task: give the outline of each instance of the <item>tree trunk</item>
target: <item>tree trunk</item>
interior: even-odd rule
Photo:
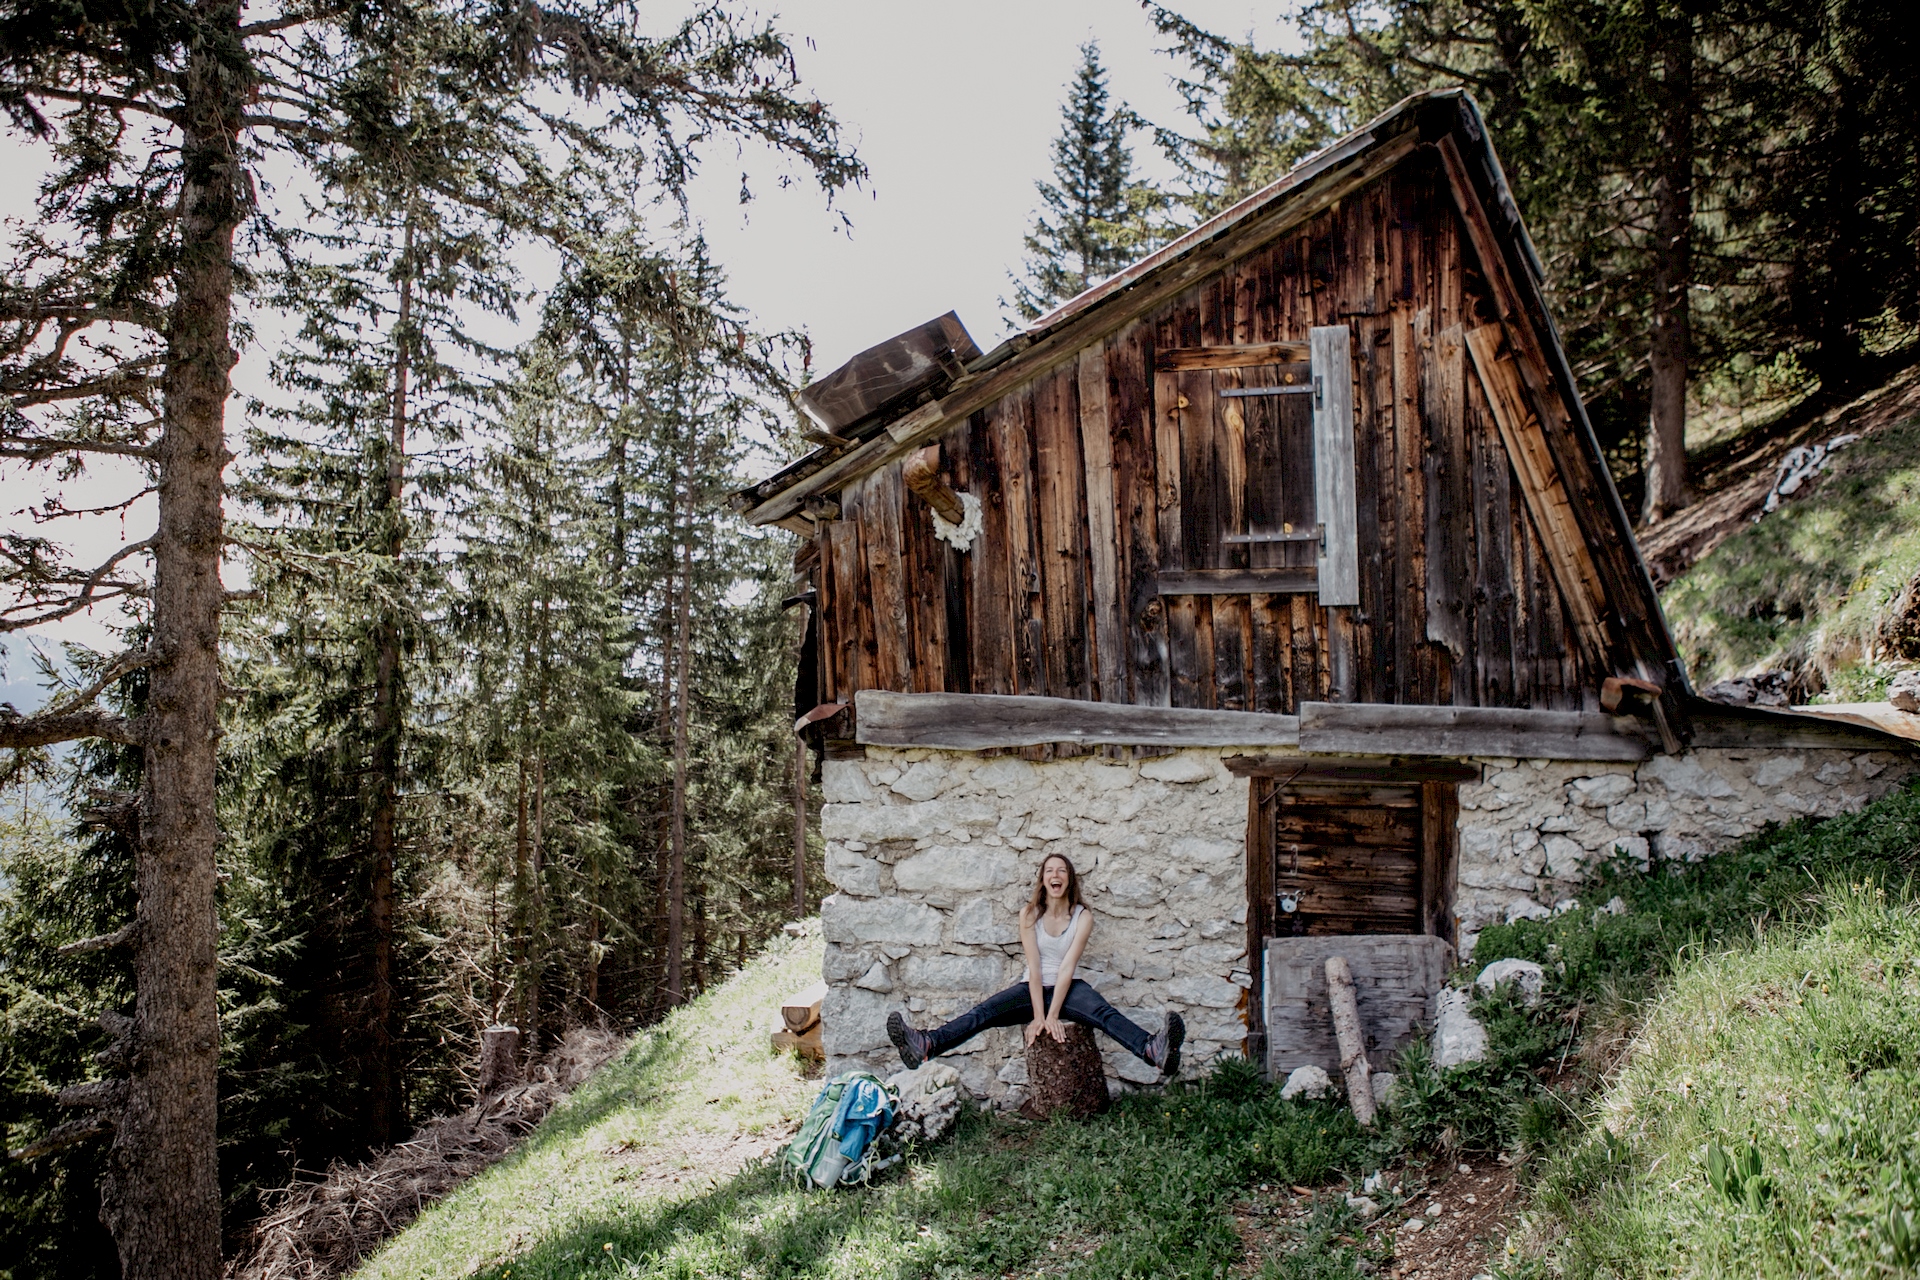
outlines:
[[[144,729],[144,762],[137,867],[136,997],[129,1090],[102,1187],[102,1218],[114,1238],[126,1280],[218,1280],[222,1269],[216,1123],[218,1052],[215,777],[220,691],[219,640],[222,586],[224,411],[236,356],[230,344],[234,233],[242,213],[237,128],[250,86],[234,2],[202,2],[194,10],[195,28],[184,76],[178,266],[168,336],[162,434],[158,444],[158,521],[154,544],[151,647],[156,656]]]
[[[1358,1015],[1356,990],[1348,962],[1342,955],[1326,959],[1325,970],[1329,991],[1329,1002],[1340,1059],[1340,1064],[1354,1117],[1364,1127],[1371,1126],[1376,1112],[1371,1083],[1371,1068],[1367,1057],[1364,1030]]]
[[[1651,397],[1644,522],[1651,524],[1684,508],[1691,500],[1685,440],[1685,420],[1691,336],[1690,311],[1695,102],[1692,18],[1682,15],[1662,23],[1660,39],[1661,78],[1657,98],[1660,106],[1659,149],[1654,179],[1653,318],[1650,355]]]
[[[793,869],[793,907],[795,920],[803,919],[806,913],[807,755],[806,740],[796,735],[796,746],[793,789],[794,832],[793,837],[794,860]]]
[[[395,606],[383,603],[376,634],[373,776],[374,801],[371,819],[369,913],[372,970],[367,1013],[369,1048],[366,1083],[372,1100],[367,1137],[371,1146],[382,1149],[392,1143],[398,1115],[394,1046],[394,998],[395,874],[400,755],[400,627]],[[405,535],[402,505],[406,462],[412,309],[412,269],[414,230],[410,216],[405,227],[395,335],[389,448],[386,467],[389,572],[396,588]]]
[[[673,751],[674,767],[671,820],[671,846],[668,889],[668,943],[667,998],[670,1006],[679,1006],[685,995],[682,955],[684,936],[684,879],[686,850],[685,817],[687,779],[689,650],[692,555],[691,504],[689,492],[688,524],[681,531],[681,567],[676,613],[676,662]]]

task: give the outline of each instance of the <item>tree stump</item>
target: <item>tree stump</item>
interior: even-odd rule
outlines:
[[[1063,1044],[1044,1032],[1036,1036],[1026,1050],[1029,1097],[1019,1110],[1031,1119],[1044,1120],[1059,1111],[1081,1120],[1108,1111],[1110,1097],[1102,1060],[1092,1032],[1083,1025],[1065,1022],[1066,1040]]]
[[[484,1029],[481,1034],[481,1049],[478,1088],[479,1096],[486,1098],[521,1080],[519,1060],[521,1033],[515,1026],[495,1025]]]

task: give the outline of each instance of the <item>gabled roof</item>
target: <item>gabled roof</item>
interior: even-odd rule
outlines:
[[[1459,89],[1412,95],[1263,188],[1154,253],[1079,295],[976,360],[937,397],[863,422],[852,438],[821,447],[733,497],[749,522],[809,530],[808,499],[827,494],[937,438],[949,428],[1282,233],[1312,218],[1429,146],[1439,151],[1472,245],[1486,273],[1516,358],[1516,411],[1530,418],[1539,456],[1530,459],[1536,478],[1552,485],[1564,541],[1582,561],[1596,622],[1620,637],[1640,668],[1678,696],[1691,692],[1625,511],[1591,426],[1544,296],[1544,275],[1475,102]]]

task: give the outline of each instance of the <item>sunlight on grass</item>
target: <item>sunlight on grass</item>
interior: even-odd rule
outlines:
[[[1703,685],[1753,669],[1810,665],[1829,683],[1845,688],[1862,685],[1850,672],[1871,649],[1872,633],[1890,604],[1920,569],[1920,422],[1910,421],[1880,432],[1837,455],[1831,470],[1811,489],[1728,539],[1665,590],[1661,599],[1697,685]]]

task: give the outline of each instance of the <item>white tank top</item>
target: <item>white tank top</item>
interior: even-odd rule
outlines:
[[[1084,906],[1076,905],[1072,910],[1067,927],[1057,936],[1050,934],[1045,926],[1044,917],[1035,922],[1036,943],[1040,958],[1041,981],[1044,988],[1056,985],[1060,968],[1072,944],[1078,921],[1084,910]],[[1030,981],[1030,970],[1023,970],[1021,982]]]

